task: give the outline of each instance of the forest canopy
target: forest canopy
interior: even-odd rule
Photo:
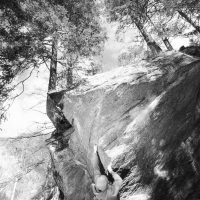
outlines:
[[[0,100],[2,102],[9,98],[9,94],[16,86],[10,87],[10,84],[17,75],[27,70],[31,71],[45,65],[50,69],[49,89],[55,89],[58,78],[57,65],[59,64],[66,73],[68,85],[73,85],[72,72],[72,68],[74,68],[81,59],[93,56],[100,53],[103,44],[106,37],[104,32],[100,25],[98,17],[98,10],[95,6],[95,2],[89,0],[83,1],[72,1],[34,0],[13,0],[11,1],[5,1],[1,2],[0,16],[1,14],[0,37],[1,46],[0,53]],[[4,114],[4,109],[2,106],[2,114]],[[23,84],[22,80],[19,84]]]
[[[25,80],[13,85],[12,82],[14,78],[25,71],[30,71],[30,77],[32,72],[44,65],[49,68],[50,77],[49,80],[49,90],[56,89],[60,79],[66,79],[67,87],[71,87],[78,83],[73,70],[77,68],[82,59],[87,59],[100,54],[103,49],[106,38],[106,34],[100,19],[104,17],[110,22],[114,22],[118,23],[118,30],[122,30],[127,27],[131,27],[139,32],[139,43],[129,48],[128,52],[123,53],[119,57],[119,62],[126,63],[138,57],[144,50],[144,41],[146,44],[150,56],[155,56],[165,49],[170,50],[174,49],[169,39],[180,36],[193,38],[193,44],[199,44],[198,34],[200,33],[199,22],[200,17],[199,13],[200,5],[199,1],[193,0],[168,1],[164,0],[111,0],[99,1],[87,0],[83,1],[73,0],[12,0],[8,1],[2,0],[0,11],[0,48],[0,101],[4,102],[10,98],[9,94],[19,85],[23,85]],[[1,104],[1,118],[3,118],[7,109]],[[99,70],[94,65],[92,74],[94,74]]]

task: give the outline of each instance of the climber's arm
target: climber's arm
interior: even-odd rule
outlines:
[[[120,189],[122,185],[122,181],[123,182],[121,178],[118,174],[114,172],[112,175],[114,179],[113,188],[114,186],[114,192],[113,196],[117,196],[117,194],[118,194]]]
[[[95,184],[92,183],[91,185],[92,187],[93,194],[96,195],[98,194],[95,188]]]
[[[113,185],[113,194],[111,195],[116,196],[118,195],[116,194],[118,194],[121,187],[122,183],[123,182],[121,177],[115,172],[112,170],[111,165],[109,165],[107,169],[108,169],[109,173],[112,174],[114,180]]]
[[[96,177],[101,175],[99,167],[99,159],[97,153],[97,144],[96,146],[95,144],[94,149],[92,156],[92,164],[94,171],[94,178],[96,178]]]

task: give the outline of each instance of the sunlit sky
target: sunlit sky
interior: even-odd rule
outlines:
[[[48,118],[45,113],[46,111],[46,105],[45,105],[48,82],[49,70],[44,66],[42,66],[39,72],[34,72],[32,76],[26,81],[25,86],[25,92],[20,96],[16,99],[10,108],[7,115],[7,120],[2,124],[0,133],[0,137],[15,137],[21,134],[29,134],[32,132],[36,131],[40,123],[46,122],[50,122]],[[108,39],[105,45],[102,62],[103,66],[103,71],[107,71],[114,68],[118,67],[117,59],[121,52],[125,49],[132,44],[134,33],[130,30],[122,35],[123,41],[121,42],[117,41],[115,36],[116,26],[115,24],[106,24],[105,22],[105,27],[108,33]],[[177,38],[171,41],[173,47],[177,50],[183,45],[187,46],[189,41],[185,38]],[[30,72],[27,72],[19,77],[18,76],[18,81],[28,76]],[[19,86],[16,92],[20,92],[21,88]]]
[[[46,94],[48,83],[48,73],[49,75],[47,68],[46,69],[44,65],[40,68],[40,72],[34,72],[32,76],[26,81],[25,86],[25,92],[16,99],[10,108],[8,112],[7,117],[8,119],[3,124],[1,133],[0,137],[14,137],[19,135],[23,133],[29,133],[35,130],[38,125],[38,123],[45,122],[49,122],[49,121],[45,113],[45,104]],[[22,76],[20,76],[16,82],[20,80],[21,79],[23,79],[29,75],[29,72],[28,72]],[[16,93],[20,92],[22,88],[20,85],[17,89]]]

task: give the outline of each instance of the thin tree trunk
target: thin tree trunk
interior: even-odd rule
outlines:
[[[57,77],[57,53],[58,43],[57,36],[55,36],[53,37],[52,46],[52,52],[50,64],[50,74],[49,78],[48,91],[56,89]]]
[[[173,50],[173,48],[167,37],[163,38],[162,36],[162,40],[166,47],[169,51]],[[148,19],[157,32],[158,34],[160,32],[154,24],[149,16],[148,15]],[[163,27],[163,32],[165,32],[164,29]]]
[[[70,87],[73,85],[73,69],[71,65],[72,64],[68,65],[67,72],[67,86]]]
[[[162,51],[162,50],[158,44],[152,39],[154,38],[150,38],[152,37],[148,35],[147,32],[144,27],[139,20],[138,20],[134,18],[132,18],[132,20],[142,35],[147,44],[151,51],[152,51],[153,55],[156,55]]]
[[[195,30],[199,32],[200,34],[200,28],[197,24],[196,26],[196,23],[191,20],[188,15],[183,12],[179,10],[178,9],[178,13],[189,23],[195,28]]]
[[[47,93],[47,97],[46,108],[47,114],[56,129],[56,132],[58,135],[62,133],[72,126],[71,125],[65,117],[62,111],[62,108],[58,107],[57,103],[51,98],[51,94],[49,93]],[[56,89],[57,79],[57,60],[58,44],[58,40],[57,36],[55,36],[53,37],[52,46],[52,52],[50,64],[50,74],[49,79],[48,92],[49,92]]]
[[[167,37],[163,38],[165,39],[162,39],[165,45],[169,51],[173,50],[173,48]]]

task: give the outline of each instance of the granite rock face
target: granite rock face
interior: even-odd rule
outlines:
[[[91,154],[94,144],[98,144],[103,149],[100,154],[101,159],[105,169],[110,161],[113,169],[119,173],[123,179],[123,185],[120,191],[120,199],[127,200],[136,199],[140,200],[147,199],[157,200],[164,199],[199,199],[200,195],[200,187],[199,180],[200,168],[199,145],[200,141],[199,132],[200,106],[200,61],[192,57],[181,53],[173,52],[168,52],[150,62],[145,61],[125,67],[117,68],[111,71],[93,76],[86,80],[79,86],[72,90],[68,91],[51,92],[49,95],[54,101],[56,106],[61,109],[71,126],[62,136],[69,138],[67,147],[61,150],[54,152],[54,157],[56,172],[60,178],[59,185],[66,199],[73,200],[88,200],[93,199],[93,195],[91,191],[90,185],[92,181],[93,173],[91,163]]]

